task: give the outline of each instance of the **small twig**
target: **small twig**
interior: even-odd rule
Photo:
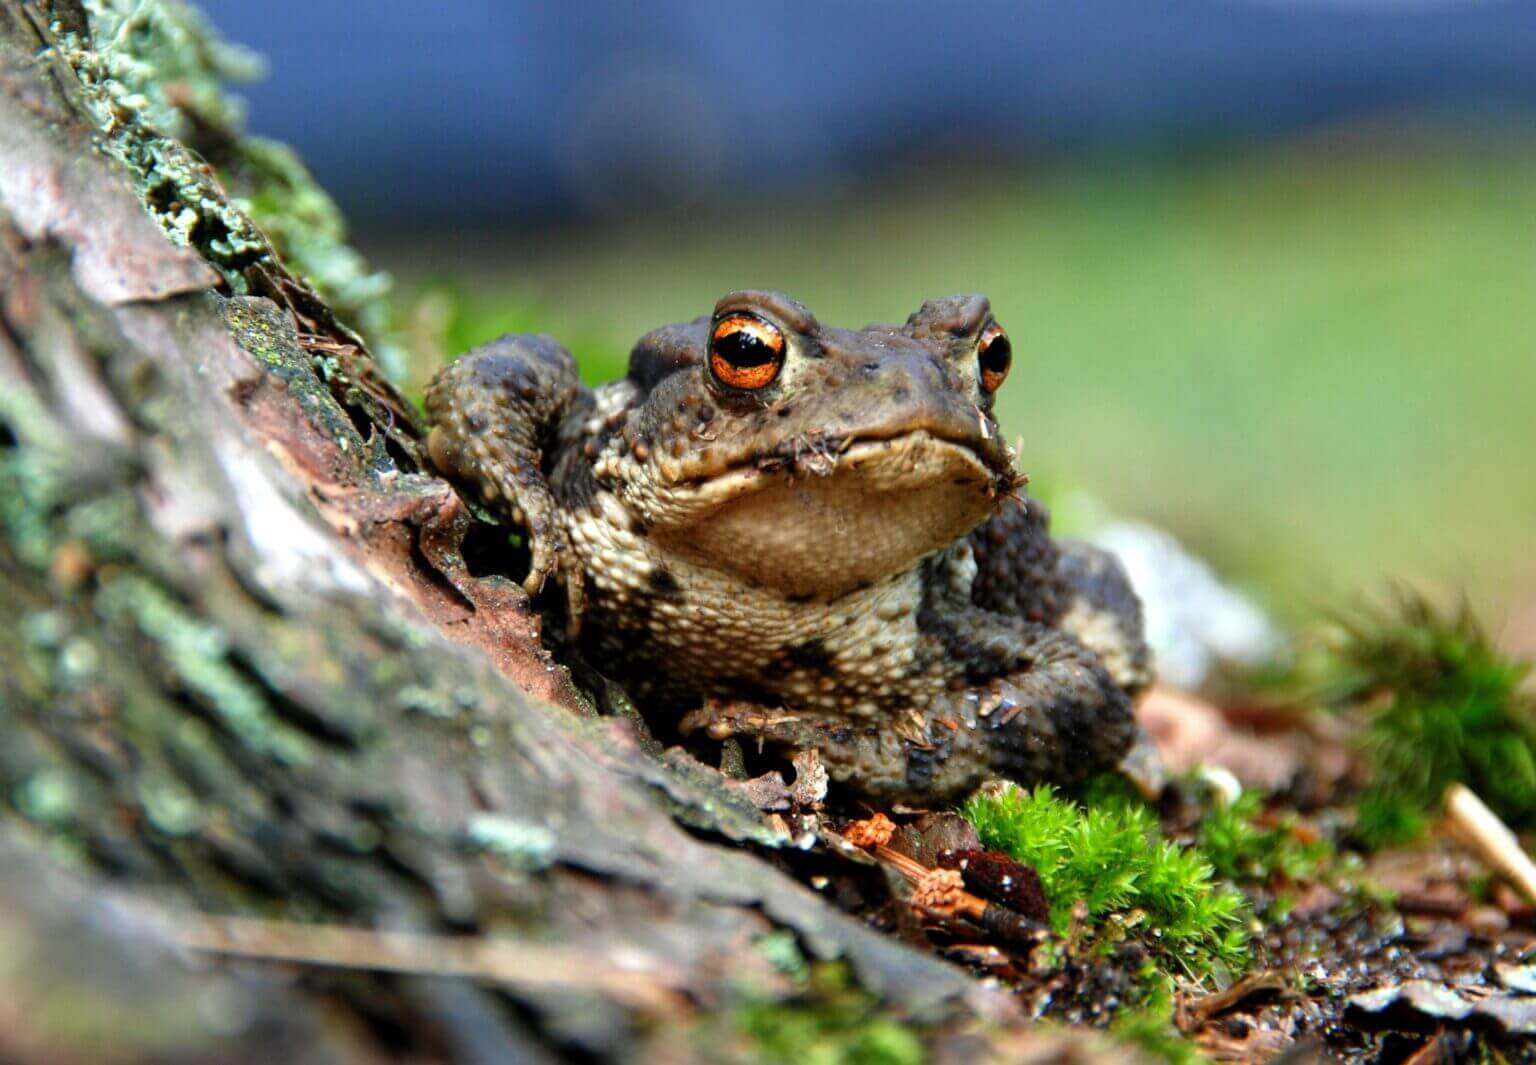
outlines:
[[[1049,931],[1040,923],[1001,904],[990,902],[971,893],[955,883],[958,873],[953,870],[929,867],[880,841],[864,848],[882,864],[903,876],[914,888],[910,904],[914,911],[942,920],[964,918],[979,926],[997,940],[1027,951],[1032,949]],[[826,830],[823,834],[851,847],[847,838]]]
[[[1403,1061],[1403,1065],[1437,1065],[1455,1060],[1455,1056],[1445,1042],[1446,1034],[1443,1028],[1411,1055]]]
[[[679,991],[685,982],[679,973],[646,961],[624,968],[589,953],[543,944],[481,937],[374,931],[370,929],[196,914],[191,916],[168,915],[165,922],[171,938],[186,949],[247,958],[329,967],[480,979],[512,986],[595,990],[629,1006],[657,1013],[677,1013],[687,1008]]]
[[[1453,784],[1447,789],[1444,800],[1446,817],[1456,834],[1474,850],[1485,863],[1508,880],[1531,902],[1536,903],[1536,865],[1524,851],[1515,835],[1493,811],[1471,790],[1460,784]]]
[[[1189,1032],[1200,1027],[1213,1018],[1239,1005],[1252,996],[1267,992],[1284,993],[1289,986],[1286,974],[1279,970],[1267,970],[1247,977],[1222,990],[1181,1003],[1178,1011],[1177,1024],[1181,1031]]]
[[[872,842],[868,845],[854,844],[854,839],[863,838],[864,832],[840,837],[844,842],[870,852],[879,861],[902,875],[910,884],[917,885],[923,883],[934,874],[936,870],[892,848],[885,842]],[[987,909],[988,902],[963,890],[954,894],[953,916],[962,916],[979,921]],[[872,837],[889,839],[889,834],[881,830],[888,821],[883,814],[878,814],[861,824],[877,826],[877,830],[867,833]],[[826,831],[829,836],[836,834]]]
[[[326,351],[334,353],[355,353],[360,350],[357,344],[340,341],[314,334],[301,332],[297,334],[300,345],[308,349]]]
[[[873,846],[872,851],[876,858],[895,869],[914,885],[925,883],[935,870],[910,857],[899,852],[884,844]],[[980,922],[989,904],[985,900],[962,890],[953,894],[953,913]]]

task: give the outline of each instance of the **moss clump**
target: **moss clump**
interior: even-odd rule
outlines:
[[[1164,971],[1179,970],[1195,978],[1241,970],[1248,960],[1245,899],[1235,890],[1215,882],[1212,862],[1198,849],[1162,839],[1156,819],[1145,807],[1117,800],[1088,808],[1056,795],[1047,785],[1030,791],[1014,788],[972,797],[963,810],[987,848],[1004,851],[1038,871],[1051,904],[1051,923],[1057,934],[1066,934],[1079,900],[1085,908],[1089,937],[1103,932],[1111,919],[1146,946]]]
[[[1391,608],[1362,613],[1341,623],[1342,638],[1331,651],[1328,678],[1332,703],[1364,716],[1363,746],[1370,770],[1369,783],[1358,804],[1356,835],[1368,848],[1406,841],[1420,832],[1452,782],[1471,787],[1501,816],[1516,826],[1536,824],[1536,709],[1519,690],[1531,664],[1503,654],[1492,644],[1467,606],[1451,613],[1438,610],[1421,597],[1405,592]]]
[[[743,1004],[729,1013],[729,1025],[735,1038],[747,1042],[742,1054],[725,1054],[726,1059],[806,1065],[918,1065],[927,1059],[924,1045],[916,1032],[905,1023],[881,1011],[878,997],[854,985],[845,966],[828,962],[811,966],[805,976],[802,993],[786,1001],[762,1001]],[[703,1057],[712,1060],[719,1058],[718,1048]]]
[[[1236,881],[1271,881],[1277,879],[1292,882],[1314,880],[1330,865],[1336,854],[1332,841],[1302,833],[1299,819],[1292,813],[1263,824],[1259,819],[1263,806],[1262,795],[1253,791],[1244,791],[1235,801],[1215,806],[1201,820],[1197,833],[1198,844],[1219,877]]]

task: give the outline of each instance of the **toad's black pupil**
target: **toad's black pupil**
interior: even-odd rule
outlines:
[[[1011,345],[1006,336],[998,336],[981,352],[981,360],[983,369],[990,373],[1001,373],[1007,370],[1011,361]]]
[[[737,329],[716,339],[715,354],[733,367],[742,369],[764,365],[775,360],[776,354],[771,345],[749,329]]]

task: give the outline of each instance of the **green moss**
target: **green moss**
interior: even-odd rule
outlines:
[[[424,286],[411,297],[403,312],[415,351],[431,353],[430,364],[416,367],[416,376],[424,378],[437,370],[440,361],[506,333],[553,334],[576,355],[584,380],[592,386],[623,375],[627,366],[627,350],[586,321],[553,312],[547,304],[519,290],[476,291],[456,279],[439,279]]]
[[[1519,690],[1532,665],[1498,651],[1467,607],[1454,611],[1438,610],[1417,594],[1403,593],[1391,607],[1361,613],[1340,623],[1340,636],[1325,668],[1330,702],[1364,717],[1363,746],[1370,769],[1369,783],[1358,804],[1357,837],[1370,848],[1405,841],[1417,835],[1432,817],[1448,785],[1460,782],[1475,791],[1505,820],[1516,826],[1536,825],[1536,710]]]
[[[1143,943],[1165,971],[1179,970],[1197,977],[1239,970],[1247,963],[1246,902],[1236,890],[1216,883],[1211,861],[1198,849],[1161,838],[1156,820],[1144,806],[1118,801],[1088,808],[1058,796],[1046,785],[1030,791],[1014,788],[972,797],[962,812],[975,826],[985,847],[1004,851],[1039,872],[1051,907],[1051,924],[1060,935],[1067,931],[1079,900],[1086,910],[1088,937],[1107,935],[1110,927]]]
[[[1268,881],[1278,878],[1293,882],[1316,879],[1335,857],[1335,849],[1329,840],[1321,838],[1308,839],[1299,833],[1299,819],[1292,813],[1268,824],[1261,824],[1257,819],[1262,810],[1262,797],[1258,792],[1244,791],[1235,802],[1217,805],[1202,818],[1197,831],[1198,843],[1218,876],[1232,880]]]
[[[1174,1065],[1201,1065],[1209,1060],[1172,1024],[1171,1007],[1165,1005],[1141,1008],[1121,1015],[1111,1027],[1111,1031],[1118,1041],[1132,1046],[1154,1060]]]
[[[1354,835],[1365,849],[1372,850],[1417,839],[1427,830],[1432,820],[1419,802],[1407,799],[1393,789],[1373,787],[1357,799]]]
[[[730,1013],[729,1024],[736,1037],[748,1041],[745,1055],[726,1054],[730,1059],[802,1065],[919,1065],[927,1058],[920,1036],[902,1021],[882,1012],[877,997],[853,984],[844,965],[828,963],[811,967],[802,993],[789,1000],[752,1002],[739,1006]],[[719,1047],[702,1049],[701,1056],[708,1060],[720,1059]]]

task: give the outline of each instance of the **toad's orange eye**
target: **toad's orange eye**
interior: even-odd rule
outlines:
[[[982,333],[978,343],[977,353],[981,386],[986,393],[994,393],[1004,382],[1011,366],[1012,357],[1010,340],[1004,330],[994,322],[989,324]]]
[[[712,328],[709,352],[710,370],[717,381],[731,389],[756,390],[766,387],[776,379],[784,361],[785,341],[783,333],[770,322],[751,314],[735,313],[720,319]]]

